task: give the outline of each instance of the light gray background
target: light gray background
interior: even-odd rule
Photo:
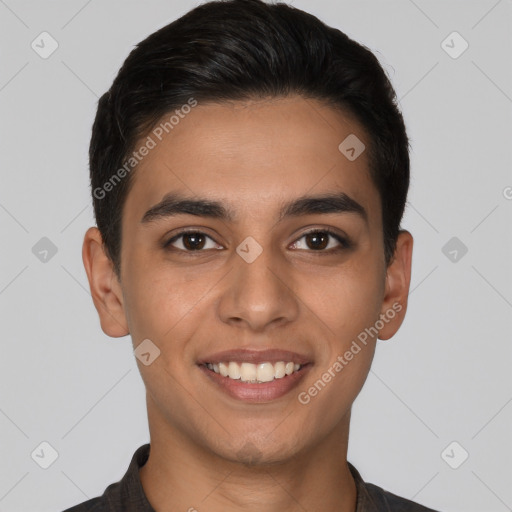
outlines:
[[[497,512],[512,510],[512,402],[510,325],[512,302],[512,169],[511,165],[512,89],[511,53],[512,0],[438,1],[417,0],[374,1],[294,0],[293,4],[318,16],[375,51],[395,85],[412,143],[412,183],[404,225],[415,237],[411,294],[406,321],[393,340],[379,341],[372,371],[353,409],[349,458],[366,480],[442,511]],[[122,477],[136,448],[149,440],[144,389],[128,338],[112,339],[101,332],[80,256],[84,230],[94,223],[88,185],[87,150],[97,99],[109,86],[132,46],[199,3],[194,1],[0,0],[0,156],[1,160],[0,217],[2,231],[0,285],[2,339],[0,365],[0,511],[58,511],[103,493],[106,486]],[[48,59],[42,59],[30,46],[43,30],[49,32],[60,46]],[[59,457],[48,469],[42,469],[30,455],[44,440],[54,447]],[[458,469],[452,469],[440,454],[454,440],[470,454]],[[440,43],[455,30],[470,44],[456,60],[447,54]],[[46,262],[39,261],[31,249],[42,237],[49,237],[59,251]],[[454,263],[441,250],[454,235],[469,249]],[[452,464],[460,459],[461,447],[449,453]],[[457,51],[461,41],[448,42]]]

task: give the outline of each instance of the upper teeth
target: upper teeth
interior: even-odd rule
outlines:
[[[256,364],[245,362],[240,364],[232,361],[231,362],[209,363],[206,366],[211,370],[225,377],[246,382],[269,382],[275,379],[283,378],[285,375],[289,375],[301,368],[301,365],[293,362],[285,362],[281,361],[274,364],[267,362]]]

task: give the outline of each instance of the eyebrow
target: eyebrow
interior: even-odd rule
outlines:
[[[176,193],[169,193],[157,204],[148,209],[141,219],[141,223],[147,223],[164,218],[185,214],[233,222],[236,218],[234,211],[217,201],[200,198],[189,198]],[[286,218],[302,216],[312,214],[350,213],[359,215],[364,221],[368,223],[368,216],[364,207],[345,193],[331,193],[314,196],[303,196],[281,205],[278,217],[278,223]]]

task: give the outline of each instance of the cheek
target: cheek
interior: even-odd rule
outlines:
[[[332,426],[340,423],[364,385],[374,356],[377,339],[370,329],[379,318],[382,292],[382,287],[376,274],[369,272],[365,274],[344,272],[334,278],[317,281],[314,287],[309,287],[311,301],[308,305],[317,315],[321,322],[317,322],[321,339],[318,344],[316,364],[306,387],[300,388],[298,398],[310,420],[309,425],[313,432],[328,431]]]
[[[157,345],[162,348],[172,341],[174,354],[179,350],[179,345],[186,345],[186,341],[191,337],[200,324],[200,312],[203,299],[212,285],[212,276],[195,275],[175,269],[171,271],[168,266],[154,262],[150,264],[143,262],[136,263],[135,258],[127,268],[126,277],[124,281],[125,306],[131,335],[135,345],[146,338],[154,340]]]
[[[375,322],[379,315],[383,297],[384,287],[378,274],[367,267],[360,269],[353,267],[340,267],[339,271],[322,276],[317,276],[313,279],[304,281],[301,288],[300,296],[314,314],[313,318],[321,320],[322,332],[342,340],[356,336],[362,329]]]

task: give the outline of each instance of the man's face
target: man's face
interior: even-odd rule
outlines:
[[[373,325],[392,305],[387,286],[379,195],[369,176],[367,151],[351,162],[337,147],[348,136],[353,133],[368,147],[370,143],[358,122],[315,101],[294,97],[246,103],[198,105],[159,141],[138,166],[123,210],[120,293],[122,317],[135,347],[148,338],[161,352],[149,366],[137,362],[147,390],[150,428],[191,443],[230,460],[278,462],[315,446],[319,441],[347,430],[351,405],[367,377],[375,349],[376,337],[369,336],[349,361],[344,357],[360,334]],[[168,193],[185,200],[218,202],[232,217],[218,217],[218,209],[181,210],[161,203]],[[305,208],[284,212],[283,207],[304,198],[324,198],[328,195],[345,201],[303,202]],[[268,382],[246,382],[235,378],[238,368],[249,381],[253,371]],[[286,363],[296,363],[302,366],[286,376]],[[385,328],[397,331],[396,318]],[[340,355],[346,363],[334,365]]]

